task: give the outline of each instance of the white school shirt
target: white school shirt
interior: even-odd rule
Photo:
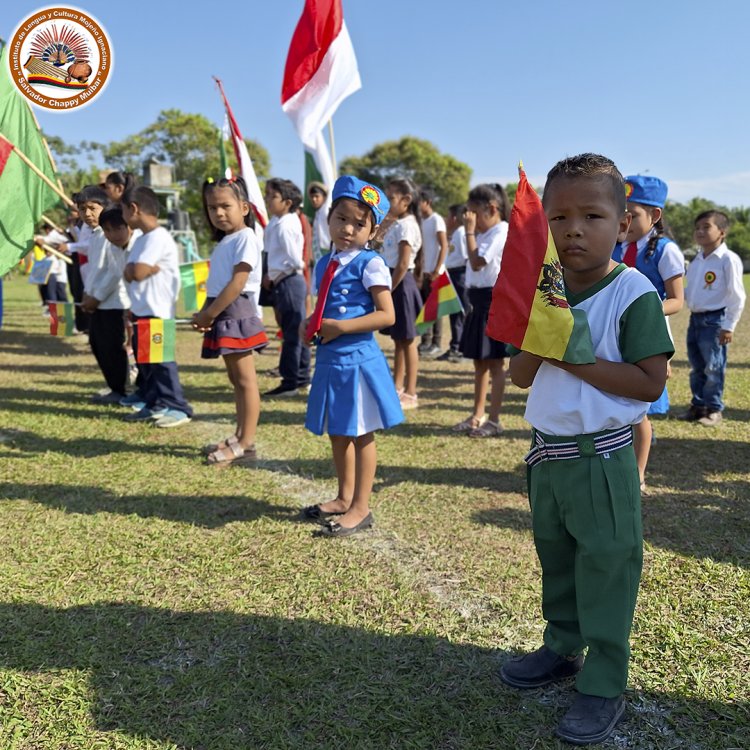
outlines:
[[[445,262],[446,268],[450,269],[461,268],[465,266],[468,257],[466,243],[465,228],[460,226],[452,233],[449,243],[449,250]]]
[[[88,262],[85,264],[86,270],[86,274],[82,274],[83,285],[85,294],[92,296],[90,285],[92,279],[103,263],[103,258],[108,242],[101,227],[97,226],[96,228],[90,230],[87,251]]]
[[[79,255],[79,268],[82,280],[84,284],[88,276],[90,268],[88,260],[89,247],[91,239],[93,235],[93,231],[89,225],[84,223],[80,227],[78,239],[74,242],[68,245],[69,253],[77,252]]]
[[[328,215],[331,205],[331,201],[327,199],[320,208],[316,210],[313,222],[312,231],[313,264],[317,262],[321,257],[330,251],[331,240],[329,230],[328,219]]]
[[[264,237],[264,249],[267,254],[268,262],[268,275],[273,283],[293,273],[300,273],[304,267],[303,255],[304,247],[304,238],[301,221],[296,212],[290,212],[280,217],[276,216],[272,217],[266,227]]]
[[[207,297],[217,297],[232,279],[235,266],[240,263],[245,263],[252,267],[241,293],[251,294],[253,290],[260,282],[262,273],[261,264],[261,247],[254,229],[246,227],[239,231],[226,236],[218,242],[211,254],[209,273],[206,288]]]
[[[475,239],[477,246],[479,257],[486,261],[486,265],[477,271],[473,270],[469,261],[466,262],[466,269],[465,284],[467,288],[482,288],[493,287],[500,272],[502,256],[508,232],[508,222],[501,221],[485,232],[476,234]]]
[[[67,278],[66,263],[56,255],[50,254],[52,261],[50,273],[56,277],[57,282],[67,283]],[[69,238],[53,228],[50,232],[43,237],[44,242],[56,249],[61,244],[69,242]]]
[[[692,313],[706,312],[726,308],[725,318],[722,329],[733,332],[742,314],[746,299],[743,281],[743,267],[740,257],[723,243],[706,257],[701,250],[689,264],[686,275],[687,285],[685,292],[685,299],[688,307]]]
[[[443,217],[434,211],[429,217],[422,219],[423,259],[423,270],[427,273],[433,273],[440,253],[440,244],[437,236],[438,232],[446,232],[446,226]]]
[[[398,265],[399,257],[399,245],[403,240],[410,245],[411,253],[407,270],[413,270],[415,266],[415,258],[422,245],[422,236],[418,222],[411,213],[404,217],[395,221],[388,229],[383,240],[383,258],[387,266],[392,269]]]
[[[133,245],[127,263],[142,263],[153,266],[158,266],[160,270],[142,281],[133,281],[128,284],[128,292],[131,302],[131,310],[134,315],[141,317],[155,317],[167,319],[174,318],[176,301],[179,293],[180,283],[178,251],[174,240],[166,229],[160,226],[141,235]]]
[[[98,309],[120,309],[125,310],[130,308],[130,300],[123,277],[124,270],[129,258],[129,253],[142,231],[137,229],[132,232],[127,245],[123,248],[114,245],[107,241],[98,257],[97,265],[91,269],[87,282],[88,294],[99,301]]]

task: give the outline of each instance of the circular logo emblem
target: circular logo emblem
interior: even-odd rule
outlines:
[[[704,278],[706,285],[710,285],[714,283],[716,280],[716,275],[713,271],[709,271],[705,273]]]
[[[152,337],[152,342],[157,345],[161,343],[163,338],[161,334],[157,333],[154,333]]]
[[[627,182],[625,184],[625,192],[626,200],[628,200],[632,194],[634,189],[632,184]]]
[[[107,34],[99,22],[87,12],[71,6],[42,8],[22,21],[11,36],[5,54],[11,79],[18,89],[31,103],[52,111],[64,111],[85,106],[103,91],[112,71],[113,53]]]
[[[376,206],[380,203],[380,195],[378,191],[375,187],[368,185],[361,188],[360,194],[363,201],[369,205]]]

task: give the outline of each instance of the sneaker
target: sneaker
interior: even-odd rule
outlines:
[[[285,397],[297,395],[300,391],[298,388],[281,385],[278,386],[262,394],[265,397]]]
[[[155,421],[155,427],[160,428],[172,428],[191,422],[191,417],[187,414],[181,411],[172,409],[167,409],[163,415]]]
[[[513,658],[503,664],[500,670],[500,678],[507,684],[517,688],[526,689],[541,687],[554,682],[571,677],[581,670],[585,659],[582,654],[568,657],[558,655],[545,645],[533,652],[519,657]]]
[[[420,353],[420,356],[426,359],[437,359],[441,352],[441,347],[435,344],[433,344]]]
[[[118,405],[124,396],[120,393],[117,393],[113,391],[109,391],[108,393],[102,395],[98,394],[91,398],[91,403],[101,405]]]
[[[134,392],[121,398],[119,403],[122,406],[130,407],[136,404],[140,403],[144,403],[142,397],[136,392]]]
[[[612,698],[606,698],[578,693],[570,708],[559,722],[556,732],[557,736],[567,742],[577,745],[584,745],[600,743],[606,740],[612,733],[624,714],[625,708],[625,703],[623,695]]]
[[[687,411],[679,415],[678,419],[685,421],[697,421],[706,415],[707,411],[705,407],[691,404]]]
[[[430,348],[431,348],[431,344],[425,343],[420,343],[417,349],[419,354],[422,355]]]
[[[136,422],[154,420],[158,419],[164,416],[169,411],[165,408],[161,409],[150,409],[145,406],[137,412],[124,416],[124,421],[129,422]]]
[[[722,421],[723,417],[721,411],[713,411],[711,412],[706,412],[704,416],[701,417],[697,420],[699,424],[708,427],[716,426]]]

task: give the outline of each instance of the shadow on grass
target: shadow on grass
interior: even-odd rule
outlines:
[[[395,748],[561,748],[552,735],[556,720],[572,698],[570,686],[521,693],[501,685],[494,676],[503,653],[428,635],[387,635],[309,620],[294,620],[226,612],[191,613],[114,602],[60,609],[33,604],[0,604],[0,663],[4,668],[35,673],[74,669],[89,673],[91,702],[86,706],[96,731],[112,731],[195,749],[350,747]],[[747,705],[723,704],[638,692],[631,694],[631,707],[613,740],[618,746],[651,747],[653,741],[672,741],[674,748],[697,740],[702,747],[741,747],[747,739]],[[5,706],[7,718],[30,698],[16,694]],[[59,699],[79,711],[66,686]],[[43,701],[55,698],[55,684],[45,686]],[[19,691],[10,683],[4,692]]]
[[[9,482],[0,484],[0,498],[4,500],[21,500],[35,502],[54,509],[71,513],[92,514],[103,512],[125,515],[136,515],[143,518],[156,518],[209,528],[217,528],[233,522],[248,522],[263,518],[286,520],[298,520],[299,507],[281,506],[246,496],[184,495],[155,494],[149,495],[116,495],[107,490],[98,487],[54,484],[26,484]]]
[[[0,345],[4,351],[9,351],[16,355],[24,354],[30,356],[65,356],[76,354],[80,351],[73,342],[78,337],[71,337],[53,336],[48,333],[42,334],[35,333],[24,330],[17,330],[5,328],[0,328]],[[13,364],[12,368],[21,370],[26,368],[24,364]]]

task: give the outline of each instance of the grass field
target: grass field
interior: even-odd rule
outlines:
[[[221,469],[202,465],[199,446],[230,433],[234,407],[222,365],[199,360],[199,336],[186,330],[178,334],[178,358],[183,384],[197,414],[192,424],[172,431],[121,422],[124,410],[89,405],[89,396],[104,386],[84,337],[50,337],[32,286],[15,277],[5,283],[5,317],[0,343],[0,750],[326,748],[559,748],[552,729],[572,698],[571,685],[520,693],[502,685],[495,673],[506,656],[537,646],[541,635],[539,571],[532,542],[522,459],[528,440],[523,391],[509,386],[503,418],[505,437],[482,441],[455,436],[447,429],[471,411],[471,365],[425,363],[420,381],[421,405],[402,426],[378,437],[379,465],[374,502],[374,531],[336,542],[311,536],[315,526],[298,521],[299,506],[334,497],[336,484],[327,441],[303,430],[303,400],[266,401],[262,407],[258,467]],[[750,748],[750,324],[747,315],[730,350],[726,421],[713,430],[673,420],[659,421],[643,508],[646,544],[644,573],[634,629],[628,712],[607,747],[709,750]],[[688,404],[684,311],[673,321],[678,348],[669,392],[677,412]],[[275,351],[257,358],[262,389],[276,384],[262,373],[276,364]]]

